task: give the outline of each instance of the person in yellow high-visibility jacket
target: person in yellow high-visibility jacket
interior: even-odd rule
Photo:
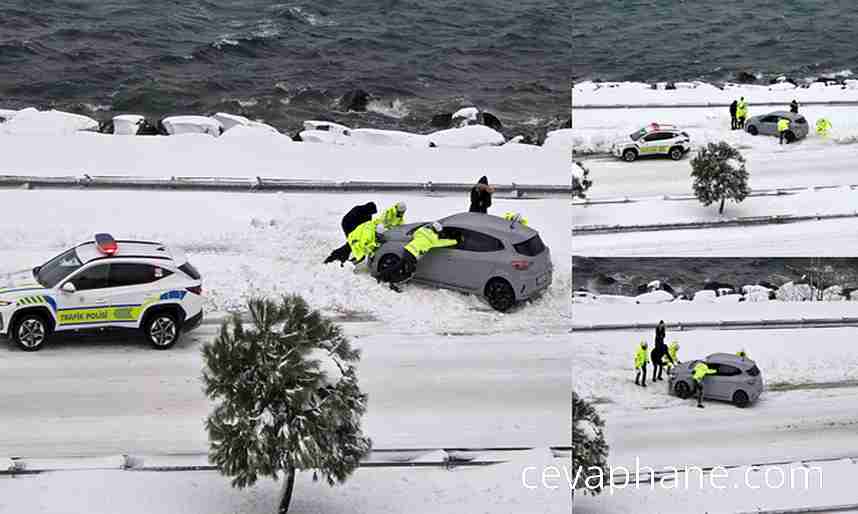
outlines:
[[[790,123],[789,119],[785,118],[780,118],[777,123],[777,129],[779,137],[779,144],[783,144],[787,136],[786,135],[790,127]],[[789,143],[788,139],[786,143]]]
[[[503,217],[504,219],[508,221],[521,223],[522,225],[527,226],[528,222],[527,218],[523,217],[520,213],[506,212]]]
[[[411,278],[416,270],[418,260],[434,249],[454,246],[459,243],[454,239],[444,239],[440,237],[443,227],[441,223],[437,221],[429,225],[421,227],[414,232],[411,241],[405,245],[403,255],[398,264],[394,267],[379,273],[378,280],[389,282],[391,289],[400,292],[397,286]]]
[[[747,102],[744,97],[741,97],[737,104],[736,111],[737,124],[737,128],[743,128],[748,115],[748,107]]]
[[[704,391],[704,380],[707,375],[718,373],[715,369],[709,368],[705,362],[699,361],[693,369],[692,377],[696,385],[697,393],[698,407],[703,409],[702,399]]]
[[[351,252],[352,257],[349,261],[356,264],[373,255],[380,245],[377,239],[377,233],[383,230],[380,218],[375,218],[360,224],[348,235],[347,239]]]
[[[664,364],[668,369],[668,371],[681,362],[678,357],[678,353],[680,346],[677,341],[673,341],[668,347],[668,352],[664,355],[662,359]]]
[[[405,202],[398,202],[398,203],[385,210],[378,219],[383,225],[385,229],[390,229],[402,225],[405,220],[405,213],[407,209]]]
[[[634,359],[634,363],[636,371],[635,384],[646,388],[647,364],[649,360],[648,350],[647,352],[648,345],[645,341],[641,341],[635,354]]]
[[[831,122],[826,118],[824,117],[817,120],[816,125],[816,129],[817,135],[823,137],[827,137],[828,133],[832,126]]]

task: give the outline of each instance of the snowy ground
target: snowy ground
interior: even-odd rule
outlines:
[[[474,182],[484,174],[494,183],[570,184],[568,153],[554,149],[515,144],[479,149],[385,147],[381,146],[341,146],[317,143],[295,143],[285,136],[226,137],[216,138],[206,135],[155,136],[147,137],[105,135],[81,132],[67,135],[0,135],[0,175],[57,176],[103,175],[153,177],[189,176],[194,177],[255,177],[324,180],[395,181],[402,182]]]
[[[462,448],[560,446],[569,445],[569,396],[571,348],[568,333],[485,335],[480,336],[390,335],[382,323],[346,323],[345,330],[363,354],[358,369],[361,388],[370,397],[363,427],[377,448]],[[0,413],[0,456],[46,457],[129,454],[206,453],[208,445],[203,420],[211,410],[199,380],[203,363],[199,345],[217,335],[217,325],[204,325],[168,352],[156,352],[137,339],[122,336],[80,337],[66,336],[34,354],[21,351],[7,343],[0,346],[0,383],[4,406]]]
[[[835,126],[828,138],[817,137],[813,132],[804,140],[790,145],[779,145],[776,137],[752,136],[742,131],[731,131],[729,113],[723,108],[582,109],[574,111],[573,144],[576,152],[606,152],[615,139],[625,139],[635,130],[654,121],[675,123],[690,133],[694,146],[724,140],[738,147],[747,160],[746,166],[750,174],[750,186],[755,189],[800,186],[852,184],[855,180],[851,170],[858,155],[858,116],[854,115],[856,107],[809,106],[801,110],[812,125],[819,116],[827,116]],[[584,164],[590,169],[594,184],[589,193],[592,198],[676,194],[691,193],[690,156],[678,162],[660,158],[649,158],[627,163],[612,157],[589,158]],[[764,113],[774,109],[751,108],[751,115]]]
[[[542,487],[531,489],[522,485],[522,469],[529,467],[562,467],[563,461],[551,458],[546,449],[533,451],[516,461],[487,467],[461,468],[450,470],[422,468],[361,468],[343,485],[331,487],[322,482],[312,482],[312,473],[300,473],[297,478],[289,513],[298,514],[344,513],[361,514],[463,512],[488,514],[502,512],[567,514],[570,510],[570,490],[564,482],[558,481],[559,486],[553,489]],[[56,514],[69,512],[146,514],[157,512],[198,514],[222,513],[249,514],[268,514],[276,512],[281,484],[268,480],[259,481],[254,487],[244,490],[233,489],[226,478],[213,471],[191,472],[73,471],[7,478],[0,476],[0,511]],[[145,490],[155,494],[139,494]]]
[[[242,308],[250,294],[300,293],[315,307],[334,315],[369,316],[385,324],[384,333],[505,333],[516,331],[560,330],[568,325],[571,272],[568,200],[495,200],[492,212],[518,211],[525,215],[551,250],[555,268],[554,283],[542,298],[506,314],[498,313],[476,297],[414,285],[400,295],[376,283],[364,266],[357,267],[320,264],[331,250],[344,243],[339,219],[355,204],[374,201],[383,209],[401,199],[408,203],[407,220],[433,220],[468,209],[468,198],[366,194],[237,194],[196,192],[72,191],[0,190],[0,202],[8,212],[27,213],[25,225],[17,215],[0,218],[0,229],[6,235],[0,243],[0,278],[4,273],[28,269],[97,232],[109,232],[118,238],[154,239],[183,248],[202,273],[208,312]],[[31,208],[36,204],[51,208]]]

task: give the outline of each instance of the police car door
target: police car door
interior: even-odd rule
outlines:
[[[661,153],[660,151],[661,139],[664,134],[660,132],[653,132],[643,137],[640,146],[640,151],[641,155],[651,155],[657,153]]]
[[[57,330],[93,328],[109,324],[106,293],[108,286],[108,280],[110,264],[105,262],[99,262],[83,268],[60,283],[57,298]],[[68,289],[67,283],[73,285],[73,291]]]
[[[162,293],[162,286],[155,282],[173,273],[152,264],[135,262],[111,262],[109,281],[110,286],[105,295],[108,303],[109,316],[117,326],[128,328],[136,327],[143,311],[147,306],[159,301]]]

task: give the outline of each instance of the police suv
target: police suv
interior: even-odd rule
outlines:
[[[167,349],[177,342],[182,332],[198,327],[203,317],[201,276],[182,252],[157,242],[116,240],[108,234],[96,234],[94,240],[82,243],[60,254],[46,263],[16,277],[9,287],[0,287],[0,336],[10,337],[25,351],[39,350],[53,332],[115,328],[141,330],[148,341],[157,349]]]
[[[679,160],[691,149],[690,136],[685,132],[678,129],[675,125],[653,123],[631,134],[628,139],[619,140],[613,144],[611,150],[612,154],[630,163],[641,156],[666,155],[675,160]]]

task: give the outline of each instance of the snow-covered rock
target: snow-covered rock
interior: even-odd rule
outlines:
[[[693,298],[693,302],[715,302],[717,295],[715,291],[709,290],[702,290],[696,292]]]
[[[547,148],[567,150],[571,150],[573,147],[573,139],[574,131],[571,129],[561,129],[549,131],[543,144],[543,148]]]
[[[223,132],[223,127],[219,121],[213,118],[204,116],[172,116],[162,120],[163,125],[170,135],[196,134],[205,134],[217,137]]]
[[[470,125],[465,127],[446,129],[429,134],[428,139],[432,143],[437,147],[472,148],[478,148],[488,146],[501,146],[505,141],[503,134],[489,127],[482,125]]]
[[[452,122],[458,126],[464,126],[472,122],[474,123],[477,122],[479,111],[476,107],[468,107],[457,110],[452,116]]]
[[[587,291],[574,291],[573,294],[573,303],[593,303],[597,301],[599,297]]]
[[[24,134],[55,135],[68,134],[80,131],[97,131],[99,126],[98,122],[90,117],[56,110],[40,111],[34,108],[27,108],[16,112],[14,116],[0,126],[0,133],[13,134]]]
[[[343,125],[332,122],[319,121],[313,120],[308,120],[304,122],[304,129],[299,135],[302,141],[317,143],[340,144],[352,144],[351,134],[352,129]]]
[[[253,124],[251,125],[235,125],[224,132],[220,139],[225,140],[255,138],[269,138],[271,137],[280,138],[282,143],[287,144],[292,142],[291,138],[278,132],[263,124]]]
[[[10,120],[16,115],[18,111],[17,110],[5,109],[0,109],[0,123],[2,123]]]
[[[113,116],[114,135],[136,135],[140,125],[144,121],[144,117],[140,115],[130,114],[125,114],[121,115]]]
[[[717,297],[715,300],[716,303],[737,303],[743,300],[743,295],[737,294],[725,294]]]
[[[825,289],[822,293],[822,297],[824,301],[844,301],[845,299],[842,287],[838,285],[834,285]]]
[[[777,300],[794,302],[811,300],[813,292],[808,284],[796,284],[792,282],[785,283],[776,292],[776,296]]]
[[[672,302],[674,299],[674,295],[662,290],[656,290],[636,296],[635,299],[636,303],[643,304],[655,304]]]
[[[351,139],[354,144],[361,144],[385,146],[399,146],[425,148],[429,147],[429,136],[401,131],[362,128],[360,129],[355,129],[350,132]]]
[[[769,301],[771,294],[771,290],[765,286],[755,285],[747,285],[742,287],[742,291],[745,297],[746,301],[753,302],[758,302]]]
[[[647,284],[647,287],[648,291],[660,290],[661,288],[661,281],[659,280],[654,280]]]
[[[598,432],[594,424],[590,421],[586,419],[582,419],[575,422],[575,427],[580,431],[587,441],[596,441],[599,437]]]
[[[212,117],[215,119],[223,126],[224,132],[226,132],[237,126],[248,127],[252,127],[275,133],[280,133],[277,129],[267,124],[251,120],[243,116],[226,113],[217,113]]]

